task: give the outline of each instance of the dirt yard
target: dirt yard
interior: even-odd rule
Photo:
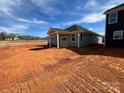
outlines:
[[[17,45],[30,44],[41,44],[42,41],[42,44],[47,43],[47,40],[16,40],[14,41],[0,41],[0,47],[13,46]]]
[[[47,49],[44,48],[40,45],[33,44],[30,44],[26,45],[4,47],[0,48],[0,93],[124,93],[124,48],[109,48],[95,47],[97,46],[78,49],[71,48],[71,49],[62,48],[62,49],[51,48]]]

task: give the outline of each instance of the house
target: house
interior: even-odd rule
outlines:
[[[114,46],[124,46],[124,3],[120,5],[110,9],[104,12],[104,13],[106,16],[106,26],[105,41],[105,46],[111,47]]]
[[[6,40],[10,40],[10,41],[14,40],[18,40],[20,38],[16,37],[7,37]]]
[[[98,44],[98,37],[102,36],[98,34],[89,30],[78,25],[74,25],[70,27],[65,29],[54,28],[50,28],[48,32],[48,36],[49,40],[48,39],[49,45],[49,47],[53,47],[51,46],[59,48],[62,47],[77,47],[79,48],[85,46],[94,44]]]

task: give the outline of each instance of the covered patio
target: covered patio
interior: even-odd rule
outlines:
[[[53,39],[56,40],[57,44],[56,45],[57,48],[64,47],[68,47],[69,41],[69,36],[74,35],[72,34],[77,34],[78,38],[77,42],[77,46],[79,49],[80,45],[80,33],[79,32],[77,33],[77,31],[73,32],[63,32],[55,31],[51,33],[49,33],[48,40],[49,46],[51,49],[52,45],[51,43],[52,41],[51,37],[52,39],[53,37],[57,39]]]

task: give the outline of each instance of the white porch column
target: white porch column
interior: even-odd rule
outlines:
[[[80,48],[80,33],[78,31],[78,48]]]
[[[57,48],[60,48],[59,43],[59,34],[57,32]]]
[[[48,38],[49,40],[49,46],[51,49],[51,39],[50,34]]]

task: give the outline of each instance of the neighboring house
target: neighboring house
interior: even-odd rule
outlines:
[[[106,14],[106,27],[105,42],[105,46],[111,46],[109,47],[116,46],[124,46],[124,3],[120,5],[108,10],[105,12],[103,13]]]
[[[94,44],[98,44],[98,37],[100,37],[102,36],[98,34],[89,30],[78,25],[74,25],[70,27],[65,29],[51,28],[50,28],[48,32],[49,38],[48,36],[49,40],[49,46],[51,47],[53,46],[58,48],[63,47],[79,47],[77,48],[81,47]]]
[[[10,41],[14,40],[18,40],[18,37],[10,37],[6,38],[6,40],[10,40]]]

